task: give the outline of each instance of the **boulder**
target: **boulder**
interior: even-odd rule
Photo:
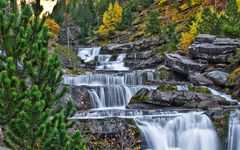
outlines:
[[[125,43],[119,44],[109,44],[102,48],[102,52],[105,53],[129,53],[135,51],[137,51],[136,52],[149,50],[161,45],[164,42],[157,37],[153,37],[151,38],[146,38],[134,41],[134,42]]]
[[[201,43],[212,43],[216,40],[216,36],[207,34],[199,34],[196,38],[196,42]]]
[[[196,90],[202,88],[200,87],[196,87],[194,86],[188,90],[178,90],[175,88],[169,88],[174,86],[170,85],[163,85],[159,87],[157,88],[159,89],[148,91],[150,90],[144,89],[140,90],[130,101],[129,106],[128,104],[127,108],[133,109],[137,108],[144,109],[154,108],[154,105],[159,108],[166,107],[174,107],[195,108],[199,108],[203,109],[218,108],[221,106],[229,106],[238,105],[238,103],[237,102],[229,101],[222,97],[217,95],[208,94],[202,90]],[[162,88],[162,87],[166,87],[167,88]]]
[[[194,74],[190,74],[188,77],[188,78],[192,84],[193,83],[195,85],[204,86],[208,86],[213,85],[213,82],[207,78],[203,75],[199,73],[192,73]]]
[[[193,72],[202,72],[206,67],[206,65],[199,63],[191,59],[184,56],[182,56],[178,54],[174,53],[169,53],[171,54],[165,54],[165,62],[164,62],[167,67],[168,67],[172,70],[179,73],[187,75]]]
[[[206,110],[210,108],[219,108],[220,106],[217,101],[213,100],[205,100],[203,101],[202,101],[199,103],[198,108],[205,109]]]
[[[227,86],[228,82],[228,79],[229,73],[223,72],[224,71],[214,70],[216,71],[212,71],[208,73],[207,74],[206,76],[211,80],[212,80],[214,84],[222,86]]]
[[[93,108],[94,108],[94,106],[93,102],[91,102],[89,91],[90,88],[86,86],[69,86],[69,90],[68,93],[57,101],[53,107],[53,109],[58,108],[56,107],[60,104],[64,106],[66,106],[66,105],[68,101],[72,101],[75,106],[77,109],[78,110],[87,110]]]

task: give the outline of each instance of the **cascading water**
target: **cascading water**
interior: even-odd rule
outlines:
[[[113,56],[109,55],[99,55],[99,58],[97,64],[98,64],[100,65],[96,66],[96,70],[106,70],[121,71],[127,71],[130,69],[127,67],[125,67],[124,58],[125,60],[126,54],[119,54],[115,61],[110,61],[110,58]]]
[[[230,116],[229,123],[228,140],[228,150],[240,150],[240,140],[239,142],[240,136],[240,112],[239,110],[235,110],[237,111],[231,113]]]
[[[80,85],[85,85],[91,87],[91,90],[89,90],[90,97],[93,103],[95,108],[99,108],[120,107],[125,107],[128,103],[133,95],[135,95],[140,89],[145,88],[149,89],[149,90],[157,88],[158,87],[152,86],[148,86],[142,85],[143,77],[145,72],[143,71],[133,71],[135,72],[120,74],[93,74],[87,75],[71,76],[65,75],[64,80],[64,84],[82,86]]]
[[[141,132],[146,144],[144,148],[151,150],[219,150],[220,148],[217,134],[216,133],[209,118],[201,112],[190,112],[179,113],[181,110],[173,112],[165,111],[159,112],[155,110],[127,110],[125,108],[132,96],[136,94],[140,89],[145,88],[150,90],[158,87],[152,86],[147,86],[143,85],[143,81],[150,81],[159,79],[158,75],[152,70],[135,71],[129,72],[129,68],[125,66],[124,61],[126,57],[126,54],[119,54],[115,56],[107,54],[101,54],[101,47],[95,47],[93,48],[80,48],[78,51],[78,55],[85,63],[95,61],[96,65],[96,70],[104,70],[113,71],[116,73],[108,74],[94,74],[74,76],[65,75],[64,80],[64,84],[81,86],[83,85],[89,87],[88,90],[89,94],[95,108],[90,110],[81,112],[75,115],[72,119],[97,119],[110,117],[129,118],[134,119]],[[239,119],[239,111],[231,114],[230,122],[228,150],[240,150],[239,142],[236,141],[240,138]],[[231,100],[228,96],[211,89],[212,94],[221,96]],[[178,90],[184,91],[188,91],[188,86],[177,86]],[[126,73],[118,72],[118,71],[123,71]]]
[[[135,121],[146,143],[145,149],[154,150],[219,150],[219,144],[218,137],[212,125],[211,120],[207,116],[203,114],[191,113],[184,113],[179,116],[175,117],[171,116],[157,117],[144,117],[136,118]]]
[[[79,48],[78,51],[78,56],[83,60],[85,61],[83,62],[89,62],[94,60],[96,56],[98,56],[100,52],[101,48],[102,47],[95,47],[91,48]]]

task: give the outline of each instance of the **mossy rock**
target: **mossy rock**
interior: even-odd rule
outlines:
[[[211,94],[211,92],[208,88],[204,87],[196,86],[188,85],[188,90],[191,91],[200,93]]]
[[[228,80],[229,83],[231,84],[235,84],[237,80],[240,76],[240,67],[239,67],[236,69],[231,73],[230,74]]]
[[[174,91],[178,90],[177,86],[170,85],[164,84],[160,84],[162,85],[159,85],[157,89],[163,91]]]
[[[145,89],[140,89],[142,90],[138,91],[136,95],[132,97],[129,103],[129,104],[144,103],[147,101],[149,92],[150,92],[148,89],[144,88]]]

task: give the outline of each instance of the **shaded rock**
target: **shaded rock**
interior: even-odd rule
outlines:
[[[194,74],[190,74],[188,77],[188,78],[190,81],[191,82],[196,85],[202,86],[206,86],[213,85],[213,82],[207,78],[203,75],[199,73],[192,73]]]
[[[53,107],[53,109],[57,108],[58,105],[60,105],[67,106],[65,105],[69,102],[67,101],[72,101],[75,106],[77,109],[78,110],[85,110],[89,109],[94,108],[94,104],[91,101],[90,96],[88,91],[89,87],[85,86],[68,86],[69,89],[68,93],[64,94],[66,95],[64,96],[57,101]]]
[[[201,35],[197,36],[196,40],[189,48],[189,53],[192,58],[197,59],[201,59],[206,60],[210,63],[229,63],[228,59],[236,53],[237,46],[238,47],[240,47],[240,42],[236,40],[227,38],[216,38],[215,36],[204,34],[199,34]]]
[[[201,101],[198,106],[198,108],[204,109],[215,108],[219,108],[220,106],[217,102],[216,100],[203,100],[205,101]]]
[[[207,34],[199,34],[196,38],[196,42],[201,43],[212,43],[216,40],[216,36],[211,35]]]
[[[153,37],[151,38],[146,38],[142,39],[132,42],[120,44],[110,44],[103,47],[102,52],[105,53],[129,53],[133,51],[137,51],[136,52],[149,50],[162,44],[164,42],[157,37]]]
[[[174,71],[179,73],[187,75],[193,72],[199,72],[203,71],[206,67],[206,65],[198,63],[191,59],[184,56],[178,55],[180,54],[173,53],[171,54],[165,54],[165,65]]]
[[[94,107],[91,101],[90,96],[88,91],[88,87],[84,86],[73,86],[75,87],[71,87],[70,94],[77,109],[79,110],[83,110],[90,109]]]
[[[216,70],[214,71],[209,72],[206,76],[214,82],[214,84],[222,86],[227,86],[228,82],[227,81],[229,74],[225,72]]]
[[[130,67],[135,70],[138,69],[152,68],[156,67],[164,62],[164,61],[163,57],[157,55],[152,57],[151,57],[145,60],[135,61],[133,62],[136,62],[131,64],[133,65],[130,65],[128,60],[126,60],[126,66]]]
[[[2,143],[4,139],[3,127],[1,125],[0,127],[0,143]],[[0,149],[1,150],[1,146]]]

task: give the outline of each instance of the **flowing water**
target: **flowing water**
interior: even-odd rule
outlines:
[[[88,90],[91,100],[94,104],[94,108],[90,110],[77,113],[72,119],[100,119],[112,117],[125,118],[129,118],[134,119],[138,128],[140,129],[144,142],[143,149],[152,150],[221,150],[218,137],[212,124],[210,119],[202,112],[196,110],[192,112],[187,111],[185,112],[165,110],[128,110],[124,108],[129,102],[132,96],[137,93],[140,89],[145,88],[150,90],[158,88],[155,86],[149,86],[143,85],[143,81],[149,81],[158,80],[155,76],[156,73],[152,70],[129,71],[129,68],[125,66],[124,61],[126,57],[126,54],[111,55],[107,54],[101,54],[101,47],[95,47],[93,48],[80,48],[78,51],[78,55],[83,61],[87,63],[92,61],[96,61],[96,71],[100,70],[113,71],[116,73],[101,73],[75,76],[65,75],[64,80],[64,84],[80,86],[84,85],[90,87]],[[238,140],[240,137],[240,112],[236,111],[231,114],[230,120],[228,150],[240,150],[240,143]],[[230,96],[209,88],[212,94],[221,96],[229,100],[233,100]],[[177,86],[178,90],[184,91],[188,90],[188,86]],[[126,71],[123,73],[118,71]]]
[[[237,111],[231,113],[230,116],[229,123],[228,140],[228,150],[240,150],[240,112],[239,110],[235,110]]]
[[[193,113],[186,113],[176,117],[169,116],[161,117],[150,117],[136,118],[135,120],[138,126],[141,131],[143,137],[146,142],[145,149],[154,150],[219,150],[219,144],[218,137],[212,125],[211,120],[207,116],[203,114]]]

